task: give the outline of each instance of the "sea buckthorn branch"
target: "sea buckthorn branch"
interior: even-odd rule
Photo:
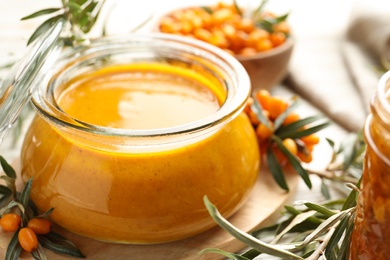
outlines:
[[[35,259],[47,259],[46,254],[43,247],[56,253],[79,258],[85,258],[80,251],[73,243],[52,230],[51,222],[48,218],[55,208],[52,208],[42,214],[39,215],[35,206],[30,199],[30,194],[33,180],[31,179],[27,182],[21,192],[17,192],[15,183],[17,176],[15,171],[1,155],[0,157],[0,163],[5,175],[1,175],[0,178],[4,181],[6,185],[0,184],[0,208],[1,214],[0,225],[3,232],[14,232],[6,251],[6,260],[17,260],[22,251],[30,252]]]
[[[283,171],[285,167],[290,166],[299,174],[309,188],[313,187],[309,177],[309,172],[302,166],[301,162],[307,163],[311,161],[312,157],[311,153],[315,145],[319,144],[319,137],[314,134],[328,126],[331,122],[324,121],[322,116],[314,116],[301,119],[299,115],[293,111],[299,106],[299,99],[295,96],[291,98],[290,102],[286,102],[281,98],[271,96],[269,92],[265,90],[261,90],[256,92],[253,98],[249,100],[247,105],[244,110],[249,117],[256,132],[262,156],[266,162],[273,177],[280,187],[287,191],[289,190]]]
[[[355,219],[356,209],[356,201],[358,190],[356,187],[347,198],[337,200],[329,201],[319,204],[308,202],[299,202],[292,206],[285,206],[285,212],[283,216],[276,224],[253,231],[249,234],[242,231],[235,227],[229,222],[221,216],[215,206],[204,196],[204,202],[210,214],[219,225],[233,236],[247,245],[250,249],[245,252],[240,254],[227,252],[223,250],[214,248],[208,248],[201,251],[201,254],[210,253],[220,254],[230,259],[245,260],[251,260],[262,254],[266,254],[279,257],[283,259],[305,259],[309,260],[320,259],[348,259],[349,251],[349,244]]]
[[[32,19],[37,17],[51,15],[51,16],[38,27],[30,37],[27,44],[31,43],[40,35],[46,31],[59,20],[63,19],[68,22],[69,28],[69,33],[64,38],[64,42],[68,45],[73,45],[85,41],[85,36],[91,29],[99,16],[100,12],[105,0],[62,0],[62,7],[48,8],[35,12],[22,18],[21,20],[25,20]]]

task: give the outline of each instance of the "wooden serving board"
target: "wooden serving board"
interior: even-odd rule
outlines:
[[[148,245],[138,245],[116,244],[102,242],[82,237],[60,228],[55,227],[55,230],[75,243],[88,260],[91,259],[103,260],[110,259],[120,260],[124,259],[145,260],[162,260],[183,259],[187,260],[198,259],[221,259],[221,255],[209,253],[200,255],[199,253],[202,249],[211,248],[217,248],[231,252],[236,252],[245,248],[244,244],[237,240],[221,228],[217,226],[208,231],[191,238],[179,241],[162,244]],[[281,208],[291,200],[297,189],[299,177],[294,171],[285,175],[290,189],[289,194],[279,188],[268,171],[262,170],[251,194],[248,200],[239,211],[228,220],[241,230],[248,232],[260,226],[268,225],[279,216]],[[0,256],[3,260],[8,243],[12,236],[12,233],[0,231]],[[51,251],[46,251],[49,259],[63,260],[71,258],[52,253]],[[30,254],[23,253],[20,259],[33,259]]]

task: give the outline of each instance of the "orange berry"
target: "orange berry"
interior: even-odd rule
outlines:
[[[249,47],[256,47],[259,41],[260,41],[263,39],[268,39],[269,35],[270,34],[266,31],[262,29],[257,29],[248,34],[247,45]]]
[[[212,20],[214,25],[219,25],[233,17],[233,12],[231,9],[227,8],[222,8],[212,13]]]
[[[274,47],[273,44],[270,39],[260,39],[256,44],[255,46],[256,50],[260,52],[262,51],[266,51],[272,49]]]
[[[283,125],[287,125],[295,122],[299,120],[300,118],[300,117],[297,113],[293,112],[289,113],[291,114],[288,114],[283,123]]]
[[[209,31],[205,29],[201,28],[196,28],[193,33],[195,37],[196,38],[200,40],[208,42],[207,41],[212,37],[212,33]]]
[[[258,90],[260,91],[256,92],[255,97],[257,100],[261,105],[264,110],[268,110],[269,111],[271,104],[271,98],[272,98],[270,94],[267,90]]]
[[[282,141],[282,142],[286,149],[289,150],[290,153],[294,155],[297,155],[298,149],[296,142],[292,139],[291,138],[287,138]]]
[[[255,29],[254,22],[252,19],[248,18],[243,18],[238,25],[238,28],[243,31],[247,33],[249,33],[253,31]]]
[[[253,55],[257,53],[256,49],[255,49],[251,47],[246,47],[242,49],[239,52],[240,55],[243,55],[248,56]]]
[[[18,239],[21,246],[25,251],[30,252],[38,248],[38,240],[36,235],[33,230],[27,227],[21,229],[18,234]]]
[[[33,218],[28,222],[27,227],[28,227],[33,230],[36,234],[46,234],[50,232],[51,228],[51,224],[49,220],[48,219],[36,217],[37,218]]]
[[[306,149],[305,151],[298,151],[297,155],[299,159],[303,162],[308,163],[312,161],[312,155],[310,151]]]
[[[286,35],[284,33],[280,32],[275,32],[270,35],[270,40],[273,46],[274,47],[278,46],[282,44],[286,41]]]
[[[260,124],[260,122],[256,114],[256,113],[251,110],[248,112],[248,116],[251,122],[254,126],[258,126],[256,125]]]
[[[276,97],[271,97],[270,100],[269,108],[270,116],[271,119],[274,120],[282,113],[287,109],[288,105],[282,98]]]
[[[280,32],[286,34],[288,34],[290,31],[290,27],[286,21],[283,21],[278,23],[273,26],[273,31],[276,32]]]
[[[318,136],[314,134],[310,134],[312,135],[305,136],[301,138],[300,139],[307,145],[313,145],[318,144],[320,140]]]
[[[264,141],[268,140],[271,136],[273,132],[263,124],[259,124],[256,129],[256,134],[260,141]]]
[[[20,227],[21,221],[21,216],[15,213],[6,213],[1,217],[0,224],[3,230],[8,232],[12,232],[16,231]]]

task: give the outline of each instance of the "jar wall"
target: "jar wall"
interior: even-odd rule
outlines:
[[[379,260],[390,259],[390,198],[390,115],[388,94],[389,84],[388,80],[389,74],[387,73],[381,80],[376,93],[372,100],[371,107],[371,114],[367,119],[364,130],[366,143],[366,147],[361,186],[361,191],[359,195],[354,230],[352,235],[351,248],[351,260]]]

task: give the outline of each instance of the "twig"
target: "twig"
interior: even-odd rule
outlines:
[[[337,226],[339,222],[338,221],[335,225],[330,228],[326,235],[322,241],[322,242],[312,254],[305,260],[317,260],[323,253],[327,245],[335,230],[335,226]]]
[[[349,176],[337,176],[331,172],[325,171],[321,171],[323,172],[307,169],[305,169],[308,173],[316,175],[322,178],[328,179],[331,180],[337,180],[348,183],[356,184],[358,181],[357,179]]]

